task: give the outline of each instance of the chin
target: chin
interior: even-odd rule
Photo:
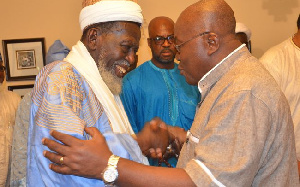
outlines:
[[[174,63],[174,59],[161,59],[161,63],[166,64],[170,64]]]
[[[185,76],[185,78],[186,82],[190,85],[194,85],[194,86],[198,85],[198,81],[196,81],[196,80],[189,77],[184,74],[183,76]]]
[[[194,85],[194,86],[198,84],[191,81],[188,81],[186,78],[186,82],[190,85]]]

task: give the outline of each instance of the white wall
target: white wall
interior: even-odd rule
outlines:
[[[0,0],[0,40],[45,37],[46,43],[46,50],[56,39],[60,39],[70,48],[79,40],[81,33],[78,21],[78,17],[81,7],[81,0]],[[300,0],[227,0],[228,4],[232,7],[235,12],[237,21],[245,23],[252,31],[252,51],[254,56],[259,57],[270,47],[293,35],[296,30],[296,20],[300,12]],[[138,2],[142,8],[146,22],[143,28],[143,35],[139,52],[139,64],[151,58],[151,54],[148,48],[146,40],[148,36],[147,25],[152,18],[163,15],[172,18],[175,22],[181,11],[191,4],[198,1],[194,0],[139,0]],[[19,81],[15,82],[8,82],[8,85],[15,85],[32,83],[34,81]],[[3,54],[2,45],[0,45],[1,54]]]

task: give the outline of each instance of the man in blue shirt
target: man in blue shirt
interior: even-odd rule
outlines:
[[[149,121],[154,117],[159,117],[168,124],[173,126],[177,126],[186,130],[190,129],[193,121],[196,109],[196,106],[200,99],[200,94],[197,87],[189,85],[185,80],[184,76],[180,75],[180,71],[177,69],[178,65],[174,61],[176,50],[174,46],[174,24],[173,20],[167,17],[156,17],[150,21],[148,29],[149,33],[148,44],[152,52],[152,59],[144,63],[126,75],[123,80],[123,84],[121,98],[130,123],[135,133],[137,133],[143,129],[145,122]],[[177,160],[174,156],[167,161],[174,167],[176,166]],[[150,165],[158,165],[158,161],[150,160]]]

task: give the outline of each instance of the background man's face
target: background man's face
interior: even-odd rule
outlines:
[[[176,50],[173,44],[170,44],[166,39],[163,44],[160,45],[156,44],[155,43],[153,40],[148,40],[148,44],[151,49],[152,55],[155,60],[163,64],[174,63],[174,59],[176,54]],[[151,30],[149,34],[149,38],[154,38],[158,36],[162,37],[166,37],[174,35],[174,26],[171,24],[165,23],[161,23],[163,24],[156,24]]]

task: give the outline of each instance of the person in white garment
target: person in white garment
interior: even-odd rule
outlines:
[[[281,43],[271,48],[265,52],[263,56],[259,59],[264,66],[269,71],[281,88],[285,95],[289,103],[294,125],[295,140],[298,164],[298,170],[300,174],[300,14],[297,20],[297,32],[292,36],[287,39]]]
[[[12,135],[15,122],[15,117],[17,108],[21,99],[21,98],[18,94],[8,90],[6,83],[5,76],[5,67],[0,53],[0,186],[5,186],[9,184],[9,176],[11,153]]]

